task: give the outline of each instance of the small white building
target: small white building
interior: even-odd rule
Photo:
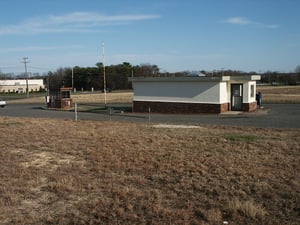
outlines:
[[[26,83],[26,79],[17,79],[13,80],[0,80],[0,93],[26,93],[26,89],[27,85]],[[45,88],[43,81],[43,79],[28,79],[28,86],[29,92],[35,92]]]
[[[256,96],[256,81],[260,80],[260,75],[234,76],[210,77],[136,77],[129,80],[132,80],[134,92],[133,103],[133,112],[148,112],[150,110],[155,113],[222,113],[228,111],[253,111],[257,109]]]

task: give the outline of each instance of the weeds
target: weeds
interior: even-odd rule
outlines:
[[[265,209],[265,208],[258,204],[254,203],[254,201],[252,200],[240,201],[240,200],[236,198],[230,201],[229,201],[228,205],[229,211],[233,214],[240,214],[244,216],[248,217],[252,219],[255,219],[264,217],[267,213]]]
[[[0,125],[0,127],[7,127],[11,126],[22,125],[22,123],[20,122],[1,122]]]
[[[259,139],[257,136],[253,135],[237,134],[227,134],[223,137],[227,140],[237,142],[250,142],[255,141]]]

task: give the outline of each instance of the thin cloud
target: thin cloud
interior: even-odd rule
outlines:
[[[45,17],[35,18],[31,18],[26,20],[21,23],[12,25],[4,26],[0,26],[0,35],[23,34],[31,34],[54,33],[67,33],[78,32],[82,33],[93,32],[99,32],[100,27],[108,26],[123,25],[145,20],[157,19],[161,17],[158,15],[147,14],[125,15],[108,15],[90,12],[75,12],[62,15],[52,15]]]
[[[278,24],[267,24],[250,20],[244,17],[231,17],[221,22],[236,25],[241,25],[246,26],[244,25],[249,25],[260,28],[272,29],[276,29],[280,27]]]
[[[231,17],[233,18],[229,18],[223,22],[233,24],[243,25],[247,25],[252,23],[251,21],[245,18],[241,17]]]
[[[110,16],[102,14],[86,12],[75,12],[73,13],[72,13],[60,16],[50,16],[49,18],[49,22],[56,24],[60,24],[85,23],[91,23],[89,22],[97,23],[101,24],[105,22],[115,22],[119,23],[120,22],[127,22],[143,20],[154,19],[155,19],[160,17],[157,15],[118,15]]]
[[[71,49],[78,49],[83,47],[78,45],[73,45],[71,46],[27,46],[23,47],[7,48],[0,48],[0,51],[3,52],[8,52],[6,53],[13,52],[20,52],[37,51],[49,51],[54,50]]]
[[[271,25],[265,24],[257,24],[258,27],[263,28],[272,29],[276,29],[280,28],[280,25],[276,24],[269,24]]]

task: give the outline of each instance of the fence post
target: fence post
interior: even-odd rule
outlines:
[[[151,119],[151,109],[149,105],[148,112],[148,123],[150,123]]]
[[[75,110],[75,121],[79,120],[78,119],[78,115],[77,111],[78,111],[77,107],[77,103],[75,101],[75,108],[74,106]]]
[[[109,119],[111,122],[112,111],[110,106],[109,111]]]

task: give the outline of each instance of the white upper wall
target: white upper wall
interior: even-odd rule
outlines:
[[[226,103],[230,102],[230,85],[229,87],[228,82],[221,82],[220,85],[220,102],[218,103]]]
[[[243,101],[244,103],[248,103],[255,102],[256,100],[256,81],[251,81],[243,83]],[[253,88],[251,91],[251,85],[252,87],[253,85],[252,89]]]
[[[0,80],[0,86],[15,86],[26,85],[26,80],[24,79],[17,79],[15,80]],[[35,85],[44,86],[43,81],[43,79],[28,79],[28,85]]]
[[[160,82],[142,82],[134,83],[134,101],[152,101],[175,102],[203,103],[219,103],[224,100],[223,95],[221,100],[220,83],[216,82],[169,82]],[[222,87],[224,86],[222,83]]]

